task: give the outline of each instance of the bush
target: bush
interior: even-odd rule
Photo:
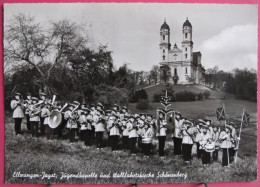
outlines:
[[[189,91],[184,91],[176,93],[176,101],[195,101],[196,99],[197,94],[194,93]]]
[[[143,89],[137,91],[130,97],[129,102],[134,103],[138,102],[140,99],[145,100],[149,99],[148,98],[148,96],[145,90]]]
[[[149,100],[146,100],[140,99],[137,104],[136,107],[137,109],[144,110],[148,109],[149,106],[148,101]]]
[[[210,91],[205,91],[203,94],[205,98],[205,99],[209,99],[210,93]]]
[[[200,92],[197,96],[198,101],[199,100],[203,100],[204,98],[204,94]]]

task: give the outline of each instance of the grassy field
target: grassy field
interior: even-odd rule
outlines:
[[[131,156],[126,150],[119,153],[113,153],[108,146],[98,151],[94,146],[87,148],[80,142],[70,143],[66,140],[54,140],[48,141],[45,137],[41,137],[34,139],[25,131],[25,124],[23,124],[24,135],[20,137],[13,135],[13,122],[9,115],[6,118],[6,139],[5,143],[6,147],[6,167],[5,178],[7,183],[136,183],[172,183],[193,182],[244,181],[251,181],[256,180],[257,176],[256,147],[256,103],[232,99],[227,100],[211,100],[191,102],[173,103],[172,108],[176,109],[189,118],[207,117],[213,119],[215,116],[215,110],[225,102],[228,118],[235,120],[239,120],[243,106],[250,113],[252,117],[250,126],[243,129],[238,161],[236,165],[232,164],[228,169],[221,166],[221,151],[219,155],[219,161],[211,164],[208,168],[203,168],[200,160],[194,157],[192,161],[192,166],[184,164],[182,159],[173,155],[173,144],[170,138],[167,138],[166,147],[166,158],[162,160],[158,155],[157,141],[154,137],[153,146],[153,155],[149,158],[144,158],[140,153],[135,156]],[[150,178],[112,178],[111,175],[116,172],[151,173],[156,176]],[[42,174],[42,172],[49,174],[56,174],[56,178],[31,178],[17,178],[13,177],[14,172],[33,174]],[[95,178],[78,179],[80,178],[60,179],[61,172],[73,174],[79,174],[77,173],[88,174],[94,172],[99,175]],[[188,178],[180,177],[174,177],[162,178],[157,176],[158,172],[167,172],[172,174],[181,173],[186,174]],[[148,111],[139,111],[135,109],[135,104],[130,105],[131,112],[146,112],[153,113],[159,104],[157,103],[151,103]],[[104,174],[109,174],[110,178],[99,177],[100,172]],[[193,150],[193,154],[196,147],[194,145]]]

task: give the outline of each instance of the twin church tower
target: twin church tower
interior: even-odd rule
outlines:
[[[173,48],[171,47],[170,38],[170,28],[168,24],[167,24],[165,20],[160,29],[160,65],[162,69],[166,65],[170,67],[170,71],[171,75],[169,81],[170,83],[177,84],[205,84],[205,70],[201,64],[201,52],[193,52],[192,30],[192,26],[187,17],[187,19],[183,25],[182,31],[183,37],[181,48],[174,44]],[[160,81],[163,82],[163,80]]]

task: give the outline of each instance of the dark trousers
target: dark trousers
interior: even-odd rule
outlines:
[[[230,159],[231,149],[229,148],[222,148],[223,153],[222,158],[222,166],[228,166],[228,163],[230,163]]]
[[[96,142],[97,148],[101,148],[102,147],[103,137],[103,132],[96,132]]]
[[[55,130],[58,137],[58,139],[62,138],[62,132],[67,123],[67,120],[64,119],[63,118],[61,123]]]
[[[213,152],[212,156],[213,160],[213,161],[217,161],[218,159],[218,149],[215,149]]]
[[[118,150],[118,147],[119,135],[112,135],[110,136],[111,144],[112,151],[114,151]]]
[[[164,156],[165,154],[164,150],[165,144],[166,136],[158,136],[159,144],[159,156]]]
[[[173,137],[174,147],[174,154],[177,155],[181,155],[182,153],[182,138]]]
[[[142,151],[142,138],[143,137],[139,136],[137,142],[138,140],[138,148],[141,153]]]
[[[131,153],[135,154],[136,152],[136,145],[137,137],[131,137],[133,138],[129,138],[129,144]]]
[[[122,136],[122,141],[124,150],[125,149],[129,149],[129,140],[128,136]]]
[[[92,131],[93,130],[85,130],[84,141],[86,146],[90,146],[91,144],[91,137],[92,133],[91,135]]]
[[[38,137],[38,128],[39,122],[34,121],[30,121],[31,127],[32,138],[33,137]]]
[[[40,127],[41,135],[45,135],[46,125],[44,125],[44,118],[40,118]]]
[[[142,143],[142,153],[143,151],[144,155],[149,156],[151,153],[151,148],[152,144],[150,143]]]
[[[85,133],[86,135],[85,131],[87,130],[80,130],[80,140],[83,141],[84,141],[85,137]]]
[[[233,146],[231,149],[230,147],[230,162],[232,163],[234,160],[234,158],[236,150],[235,150]]]
[[[196,143],[197,147],[197,158],[200,159],[201,158],[202,150],[200,149],[200,145],[197,141]]]
[[[191,156],[191,152],[193,144],[182,144],[182,149],[183,157],[185,161],[190,161],[192,157]]]
[[[46,137],[48,140],[52,138],[52,135],[54,135],[54,129],[50,128],[49,125],[45,125],[46,127],[45,126],[46,132]]]
[[[27,126],[27,130],[30,131],[31,129],[30,122],[30,118],[28,114],[26,116]]]
[[[69,132],[70,133],[69,138],[70,138],[70,142],[75,142],[75,138],[77,129],[75,128],[71,128]]]
[[[15,122],[14,128],[16,136],[18,134],[21,134],[21,128],[22,118],[14,118]]]
[[[202,164],[209,164],[210,162],[210,152],[206,152],[205,150],[202,150]]]

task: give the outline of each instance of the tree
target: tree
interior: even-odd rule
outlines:
[[[160,70],[161,74],[160,72],[161,78],[164,82],[165,83],[167,83],[171,75],[170,74],[170,68],[168,65],[164,65],[160,67]]]
[[[160,69],[158,65],[154,65],[150,71],[150,75],[149,76],[151,80],[154,84],[157,84],[158,82],[159,77],[160,73]]]
[[[5,28],[4,53],[5,63],[8,63],[9,65],[20,64],[27,64],[33,67],[38,71],[39,75],[33,80],[33,84],[41,84],[41,89],[50,94],[50,88],[51,84],[50,80],[53,75],[53,70],[55,66],[60,65],[65,62],[66,63],[84,47],[86,43],[80,31],[79,26],[67,20],[63,20],[56,22],[51,23],[51,29],[47,31],[41,27],[40,23],[36,22],[34,17],[28,16],[24,14],[18,14],[11,19],[6,26]],[[46,64],[50,64],[47,67]]]

